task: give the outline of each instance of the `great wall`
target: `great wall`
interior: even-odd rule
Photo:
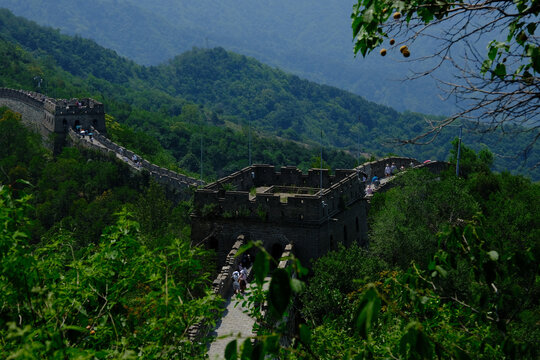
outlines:
[[[62,147],[69,143],[103,152],[109,153],[128,164],[135,171],[147,171],[151,177],[166,188],[168,192],[179,199],[186,199],[192,193],[187,189],[204,185],[203,181],[183,175],[153,164],[144,159],[139,155],[113,142],[106,137],[105,113],[103,104],[90,98],[78,99],[54,99],[38,93],[29,91],[0,88],[0,106],[5,106],[20,114],[23,122],[30,128],[41,135],[46,146],[56,153],[60,151]],[[93,137],[77,135],[74,128],[91,129]],[[140,161],[132,161],[135,154]]]
[[[366,246],[368,239],[367,215],[369,210],[370,197],[366,192],[367,179],[377,176],[382,180],[376,191],[385,191],[393,185],[391,177],[384,177],[385,164],[394,163],[399,168],[425,168],[437,174],[447,168],[449,163],[432,161],[422,164],[413,158],[393,157],[365,163],[354,169],[336,169],[332,175],[327,169],[312,169],[306,174],[294,167],[282,167],[278,170],[272,165],[255,165],[245,168],[215,182],[207,185],[202,181],[154,165],[133,152],[113,142],[106,136],[104,105],[92,99],[53,99],[34,92],[0,88],[0,106],[5,106],[20,114],[23,122],[41,135],[51,150],[58,151],[67,144],[88,148],[103,152],[128,164],[133,172],[147,171],[151,177],[181,198],[191,196],[193,192],[187,189],[198,188],[194,193],[194,210],[192,214],[192,244],[202,244],[216,251],[219,271],[213,283],[214,296],[224,298],[226,316],[220,319],[217,331],[228,331],[231,321],[226,317],[245,316],[240,314],[236,303],[231,300],[231,275],[238,265],[236,254],[241,246],[251,240],[260,240],[264,248],[277,259],[292,253],[305,265],[340,245],[349,246],[354,243]],[[208,326],[219,319],[210,320],[192,326],[189,332],[190,338],[195,342],[211,330]],[[222,356],[226,339],[220,339],[210,345],[210,354]],[[82,136],[74,130],[79,127],[92,130],[93,137]],[[241,337],[246,338],[254,336],[251,330],[245,330]],[[280,262],[278,266],[285,267],[287,262]],[[133,161],[135,155],[142,161]]]

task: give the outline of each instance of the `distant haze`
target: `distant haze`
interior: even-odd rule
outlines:
[[[412,82],[401,82],[409,72],[410,63],[403,62],[402,58],[391,52],[384,58],[375,53],[366,58],[354,58],[350,14],[354,0],[339,1],[315,0],[274,0],[270,1],[232,0],[228,1],[192,0],[101,0],[94,1],[70,0],[41,1],[37,0],[0,0],[0,7],[5,7],[20,15],[42,24],[58,28],[63,32],[93,39],[103,46],[110,48],[140,64],[151,65],[162,63],[176,55],[196,47],[200,48],[221,46],[227,49],[250,56],[270,65],[282,68],[310,80],[339,87],[353,92],[378,103],[390,106],[400,111],[407,110],[440,115],[449,114],[455,109],[450,101],[444,102],[436,95],[440,92],[432,79],[423,79]],[[422,56],[429,52],[429,44],[416,44],[411,49],[414,55]]]

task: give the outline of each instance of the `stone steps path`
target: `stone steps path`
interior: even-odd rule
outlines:
[[[247,308],[242,307],[243,297],[231,294],[226,300],[226,307],[222,317],[211,336],[216,336],[216,339],[210,344],[208,352],[208,358],[212,360],[219,359],[224,359],[225,349],[228,343],[236,338],[239,347],[248,338],[254,335],[252,330],[255,320],[246,313]]]

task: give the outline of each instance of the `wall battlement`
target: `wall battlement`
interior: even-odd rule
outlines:
[[[45,102],[48,98],[42,94],[30,91],[10,89],[8,88],[0,88],[0,98],[9,98],[16,99],[22,102],[24,102],[30,105],[42,108]]]
[[[333,176],[325,169],[312,169],[305,173],[294,167],[282,167],[278,172],[272,165],[254,165],[245,168],[196,191],[194,197],[194,211],[192,215],[192,241],[197,243],[203,241],[208,247],[217,250],[219,265],[223,264],[234,239],[240,234],[244,234],[248,240],[261,240],[268,252],[277,257],[289,243],[293,244],[301,261],[306,264],[330,250],[337,249],[338,242],[348,247],[353,243],[364,244],[367,238],[365,184],[362,180],[363,174],[356,170],[336,170]]]
[[[356,169],[363,172],[367,175],[368,180],[372,179],[374,175],[382,179],[385,176],[384,171],[387,164],[392,165],[394,162],[396,166],[399,170],[402,166],[406,169],[414,167],[420,165],[419,161],[413,158],[403,157],[388,157],[382,159],[370,162],[365,163],[357,167]]]
[[[0,88],[0,106],[6,106],[21,114],[23,122],[29,125],[42,135],[46,141],[51,134],[57,134],[57,143],[52,146],[54,150],[64,145],[63,144],[69,128],[75,128],[79,126],[84,129],[94,128],[102,132],[106,132],[105,121],[105,113],[103,104],[93,99],[88,98],[67,100],[63,99],[53,99],[39,93],[28,91],[5,88]]]
[[[6,106],[16,112],[21,114],[23,123],[41,135],[47,146],[51,135],[55,135],[52,147],[53,151],[59,151],[65,144],[68,136],[74,144],[96,150],[114,153],[116,157],[126,161],[128,165],[136,171],[145,170],[159,183],[163,185],[177,198],[185,199],[190,196],[185,190],[191,186],[202,186],[204,182],[169,170],[155,165],[145,160],[141,161],[140,168],[130,161],[135,153],[116,144],[108,139],[103,133],[106,133],[104,104],[90,98],[74,99],[54,99],[35,92],[5,88],[0,88],[0,106]],[[92,142],[82,139],[73,131],[79,128],[93,131],[96,142]]]
[[[185,191],[191,187],[204,186],[204,182],[153,164],[146,160],[142,160],[139,165],[132,161],[134,154],[141,160],[141,156],[113,142],[98,131],[94,129],[93,132],[95,141],[91,141],[87,139],[83,139],[70,128],[68,134],[71,140],[76,145],[112,154],[117,158],[123,161],[135,171],[147,171],[152,178],[158,183],[164,186],[170,196],[176,199],[187,200],[190,196],[190,191]]]
[[[283,167],[280,172],[270,165],[254,165],[245,168],[196,191],[195,196],[195,211],[197,215],[205,217],[215,217],[234,218],[241,217],[270,222],[321,223],[329,216],[336,214],[352,203],[364,197],[365,184],[359,177],[356,170],[336,170],[335,175],[330,175],[326,169],[322,169],[322,190],[320,187],[321,169],[312,169],[306,174],[294,167]]]

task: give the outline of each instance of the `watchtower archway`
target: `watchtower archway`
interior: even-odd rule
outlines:
[[[276,262],[279,262],[279,260],[282,255],[284,250],[284,246],[279,242],[274,242],[269,250],[270,254]],[[271,262],[271,270],[273,270],[277,267],[275,262]]]

